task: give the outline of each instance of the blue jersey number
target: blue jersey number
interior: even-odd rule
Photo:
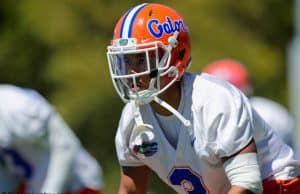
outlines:
[[[208,193],[202,183],[201,178],[201,177],[194,172],[189,168],[184,167],[182,168],[177,167],[175,168],[174,168],[169,176],[170,183],[177,186],[181,186],[188,194],[204,194]]]
[[[14,173],[17,177],[22,178],[28,179],[32,177],[33,172],[33,168],[32,167],[17,151],[13,149],[9,149],[5,148],[6,149],[1,149],[0,154],[0,161],[3,165]]]

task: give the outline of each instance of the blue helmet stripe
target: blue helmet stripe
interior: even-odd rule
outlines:
[[[128,35],[128,37],[131,37],[132,35],[132,27],[134,22],[137,15],[147,4],[146,2],[145,4],[142,4],[144,5],[140,7],[134,15],[130,23]]]
[[[120,38],[127,38],[131,37],[132,31],[132,27],[135,19],[137,15],[148,3],[144,3],[135,7],[131,10],[129,11],[125,17],[123,22],[121,31]]]
[[[128,15],[129,14],[131,10],[127,11],[127,12],[124,17],[121,27],[120,36],[119,35],[120,39],[122,36],[124,25]]]

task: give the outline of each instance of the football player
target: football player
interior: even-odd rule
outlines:
[[[152,3],[144,3],[134,7],[126,12],[119,20],[115,26],[113,38],[107,49],[107,56],[111,77],[117,93],[126,104],[122,112],[115,139],[117,154],[121,169],[121,178],[119,188],[119,194],[146,194],[151,170],[155,172],[161,179],[178,193],[217,194],[232,193],[236,194],[245,193],[262,193],[263,188],[265,193],[279,194],[284,191],[290,194],[299,193],[300,185],[300,163],[295,160],[293,151],[290,147],[278,140],[261,118],[252,108],[246,96],[229,83],[208,74],[196,74],[185,72],[191,62],[191,48],[189,36],[189,29],[184,20],[177,11],[165,5]]]
[[[59,193],[82,194],[101,194],[103,185],[102,178],[102,171],[101,167],[98,163],[81,145],[78,139],[69,127],[51,105],[40,95],[36,91],[11,85],[0,84],[0,89],[0,186],[1,192],[26,193]]]
[[[253,95],[253,90],[248,71],[245,66],[245,65],[238,61],[233,59],[221,59],[212,62],[208,64],[204,67],[202,72],[204,72],[215,75],[229,82],[235,86],[239,89],[248,97],[251,104],[266,122],[277,134],[280,137],[289,145],[294,148],[293,143],[293,133],[295,125],[294,119],[292,116],[284,106],[272,100],[266,98]]]

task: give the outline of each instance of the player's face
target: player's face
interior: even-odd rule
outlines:
[[[129,96],[136,92],[140,92],[146,90],[158,90],[164,85],[164,76],[160,76],[160,72],[164,71],[165,63],[166,65],[167,54],[165,48],[162,47],[156,48],[145,49],[141,49],[133,52],[130,50],[122,52],[116,52],[114,55],[113,53],[109,55],[109,59],[113,74],[121,81],[116,83],[120,90],[124,91],[125,96]],[[150,73],[152,76],[151,78]]]
[[[146,53],[138,53],[136,54],[128,54],[124,56],[124,61],[127,71],[128,74],[140,73],[146,71],[147,71],[148,67],[147,66],[147,60]],[[155,55],[150,54],[149,57],[150,70],[156,68],[155,57]]]
[[[153,70],[157,68],[155,54],[150,52],[148,58],[149,62],[148,63],[146,53],[128,54],[124,56],[124,61],[126,68],[127,74],[132,74],[141,73],[147,71],[149,68],[151,72]],[[132,90],[136,92],[144,90],[149,88],[149,84],[151,79],[149,74],[138,76],[137,75],[136,81],[137,87],[134,87],[133,80],[128,78],[128,82],[131,87],[131,91]]]
[[[146,71],[147,69],[147,61],[146,57],[144,53],[139,53],[141,54],[136,54],[128,55],[125,57],[125,61],[128,73],[129,74],[134,74]],[[131,85],[131,90],[132,90],[136,92],[144,90],[148,88],[149,87],[150,77],[147,75],[140,75],[142,76],[138,76],[136,80],[137,87],[134,87],[134,85],[131,79],[128,80],[130,85]],[[155,68],[154,64],[153,66],[152,64],[150,68]],[[150,61],[154,59],[149,57]]]

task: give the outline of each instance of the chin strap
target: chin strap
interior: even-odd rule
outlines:
[[[149,126],[147,127],[152,128],[152,126],[148,124],[145,124],[143,121],[140,111],[140,102],[136,101],[134,101],[135,105],[135,108],[134,117],[137,127],[140,126]]]
[[[154,97],[154,101],[158,103],[160,105],[168,110],[176,116],[183,124],[187,129],[190,135],[192,134],[192,125],[190,121],[190,120],[185,119],[178,111],[166,102],[162,100],[156,96]]]
[[[153,155],[157,150],[157,142],[155,142],[155,135],[153,131],[153,126],[149,124],[145,124],[142,118],[140,110],[140,104],[141,103],[136,100],[134,101],[135,105],[135,108],[134,117],[136,124],[131,133],[129,144],[129,146],[133,152],[136,157],[141,158],[145,158],[145,157]],[[186,119],[175,109],[167,103],[156,96],[152,99],[160,105],[168,110],[172,113],[181,121],[188,131],[189,135],[192,135],[192,125],[190,121]]]
[[[178,111],[166,102],[156,96],[152,99],[160,105],[168,110],[176,116],[182,123],[187,129],[190,135],[192,134],[192,125],[190,121],[190,120],[185,119]],[[135,128],[147,128],[152,130],[154,126],[147,124],[146,125],[143,121],[140,111],[140,106],[139,108],[140,103],[137,101],[135,101],[135,107],[134,118],[137,125]]]

